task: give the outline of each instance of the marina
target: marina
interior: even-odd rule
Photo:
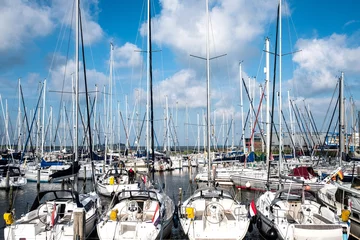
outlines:
[[[160,183],[165,183],[164,191],[174,202],[178,202],[179,188],[183,188],[183,199],[189,197],[196,189],[196,183],[194,182],[190,185],[189,180],[190,179],[188,169],[185,168],[181,170],[176,170],[168,172],[156,173],[154,178],[158,179]],[[0,192],[0,209],[8,209],[10,201],[14,201],[15,214],[18,219],[23,214],[27,213],[30,209],[33,201],[37,195],[36,183],[30,182],[26,188],[14,191],[14,197],[10,199],[8,192],[4,191]],[[256,197],[257,193],[249,191],[244,191],[240,193],[236,192],[235,194],[238,200],[245,203],[249,202]],[[163,239],[185,239],[186,237],[180,227],[180,222],[177,227],[173,226],[172,227],[170,236]],[[54,184],[42,183],[40,190],[61,190],[61,183]],[[247,233],[244,239],[259,239],[260,236],[255,227],[252,232]],[[101,204],[107,207],[103,210],[105,212],[112,200],[112,198],[101,196]],[[94,231],[87,239],[99,239],[97,235],[96,228]],[[90,181],[86,181],[86,190],[90,190],[93,186]],[[4,236],[4,228],[0,228],[0,236]],[[83,181],[79,181],[79,188],[83,187]],[[235,191],[235,189],[227,188],[230,191]],[[196,169],[194,169],[193,174],[196,174]]]
[[[0,240],[118,240],[125,239],[148,240],[161,239],[216,240],[264,239],[269,240],[360,240],[360,113],[358,99],[360,69],[358,36],[360,28],[357,20],[360,3],[324,4],[312,3],[311,9],[305,1],[277,0],[266,1],[200,0],[84,1],[45,1],[5,0],[0,19],[4,31],[0,40],[0,85],[0,206],[3,222],[0,232]],[[332,18],[334,11],[342,13]]]

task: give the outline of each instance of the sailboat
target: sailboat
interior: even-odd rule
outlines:
[[[319,199],[327,206],[339,215],[341,215],[342,212],[346,207],[351,213],[349,217],[349,221],[351,221],[350,230],[350,234],[357,239],[360,235],[360,181],[359,177],[352,176],[351,183],[334,181],[330,184],[324,185],[324,187],[318,191],[318,195]],[[344,156],[344,132],[340,131],[340,146],[339,157]],[[342,72],[340,80],[340,87],[339,91],[340,97],[339,99],[343,99],[344,74]],[[343,117],[343,101],[340,101],[339,115]],[[343,122],[344,118],[340,117],[341,121],[339,126],[343,126]],[[340,174],[340,179],[344,178],[344,174]],[[355,162],[353,166],[353,172],[355,168]]]
[[[170,235],[173,222],[173,218],[175,207],[173,202],[163,191],[161,187],[156,184],[149,182],[147,175],[141,175],[142,182],[140,190],[123,190],[115,195],[109,209],[105,212],[105,216],[101,217],[97,225],[97,229],[98,237],[102,240],[112,239],[116,240],[123,239],[162,239],[166,238]],[[150,0],[148,0],[148,85],[150,88],[150,115],[151,129],[147,128],[151,133],[151,145],[152,167],[154,169],[155,154],[154,147],[153,109],[152,92],[152,81],[151,56],[152,52],[151,47],[151,29]],[[149,142],[147,142],[147,152],[149,157]],[[152,177],[154,180],[154,172]],[[148,156],[148,162],[150,160]]]
[[[208,0],[206,0],[206,12],[207,20],[206,42],[207,84],[207,120],[206,124],[207,128],[207,142],[208,178],[208,184],[211,186],[198,189],[195,193],[183,202],[179,203],[180,222],[182,229],[189,239],[243,239],[248,231],[250,220],[246,206],[235,200],[234,196],[224,189],[221,189],[213,186],[214,182],[211,177],[211,168],[212,164],[210,150],[210,93],[209,42],[209,7]]]
[[[102,175],[97,177],[95,186],[97,191],[102,195],[110,197],[114,197],[115,193],[120,192],[123,190],[132,190],[139,189],[137,183],[133,182],[133,179],[130,179],[128,172],[120,163],[118,168],[115,164],[111,164],[106,172],[105,170]],[[113,46],[111,42],[110,47],[110,90],[112,87],[112,80],[113,58]],[[104,165],[106,161],[106,150],[105,152],[105,156]],[[110,156],[110,158],[110,164],[112,161]],[[107,149],[107,146],[104,148]],[[111,113],[111,108],[110,111]]]
[[[80,237],[84,238],[90,235],[94,229],[96,220],[98,215],[98,210],[101,205],[100,198],[96,192],[84,193],[80,193],[74,190],[51,190],[39,192],[32,205],[29,212],[23,215],[18,219],[14,219],[13,211],[9,211],[4,214],[4,218],[6,225],[4,232],[4,239],[9,240],[30,239],[47,240],[45,239],[60,240],[71,240]],[[76,22],[76,53],[75,55],[76,69],[75,73],[77,86],[75,90],[76,98],[76,106],[78,106],[79,58],[79,35],[80,5],[79,0],[75,0]],[[78,114],[76,110],[76,125],[75,157],[74,168],[79,170],[78,161]],[[60,175],[69,176],[70,172],[66,170],[62,172],[58,172],[51,177],[58,178],[64,177]],[[89,145],[91,150],[91,137],[90,128],[89,130]],[[85,81],[85,88],[87,93],[86,75],[84,75]],[[89,127],[90,121],[90,116],[88,110],[88,126]]]
[[[61,240],[66,239],[70,240],[74,238],[74,212],[78,209],[84,209],[85,221],[85,236],[87,236],[93,231],[97,214],[97,210],[100,206],[100,202],[96,193],[80,194],[78,192],[69,190],[52,190],[40,192],[34,201],[30,209],[30,211],[15,221],[10,216],[10,212],[3,214],[6,218],[7,225],[4,230],[4,239],[7,240],[30,239],[48,239]]]
[[[115,194],[112,206],[99,221],[97,225],[97,232],[100,240],[112,239],[116,240],[121,239],[160,239],[168,237],[171,233],[172,224],[175,207],[173,202],[162,190],[162,189],[147,182],[144,186],[144,188],[139,190],[124,190]]]
[[[307,188],[306,185],[294,187],[290,184],[288,189],[282,189],[276,192],[271,192],[268,184],[268,190],[257,199],[256,204],[257,219],[256,223],[259,231],[266,239],[300,240],[304,239],[324,239],[322,240],[348,239],[349,233],[349,227],[347,222],[342,222],[337,215],[320,202],[318,200],[315,193]],[[280,31],[280,33],[276,32],[276,37],[279,37],[281,43],[281,1],[279,0],[277,27]],[[277,53],[277,40],[276,38],[275,51],[275,66],[277,56],[279,56],[280,65],[280,74],[281,72],[281,44],[280,45],[279,55]],[[281,160],[281,151],[280,149],[279,160],[279,168],[282,167]],[[269,183],[269,173],[270,165],[268,160],[268,181]],[[280,76],[280,87],[281,85],[281,75]],[[275,73],[274,75],[274,84],[275,82]],[[272,134],[270,130],[270,139]],[[278,173],[282,172],[280,168]],[[272,119],[271,124],[274,124]],[[280,145],[281,147],[281,138]]]
[[[131,182],[129,176],[128,172],[126,169],[122,168],[118,169],[119,168],[110,168],[107,172],[97,178],[96,183],[96,188],[98,192],[102,195],[110,197],[113,197],[115,194],[124,190],[134,190],[139,189],[138,184],[137,182]]]
[[[6,164],[8,165],[0,165],[0,189],[9,189],[10,187],[17,188],[25,186],[27,183],[27,179],[24,177],[22,175],[19,167],[11,164]]]

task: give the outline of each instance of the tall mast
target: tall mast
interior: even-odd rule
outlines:
[[[234,117],[232,114],[231,118],[232,130],[232,141],[231,148],[234,148],[235,142],[235,126]]]
[[[75,119],[75,114],[76,110],[75,105],[75,86],[74,73],[71,74],[72,82],[72,94],[73,92],[72,97],[72,124],[73,126],[71,130],[73,134],[72,135],[73,140],[72,138],[72,140],[75,145],[75,124],[76,126]]]
[[[186,114],[185,120],[186,118],[186,149],[187,147],[186,151],[188,155],[189,149],[189,132],[188,134],[189,128],[189,121],[188,106],[186,102],[185,116]]]
[[[345,73],[341,72],[341,75],[339,87],[340,94],[339,95],[339,104],[340,102],[339,109],[340,118],[339,125],[339,142],[340,152],[339,150],[340,157],[339,162],[341,167],[342,163],[342,159],[344,151],[344,110],[344,103],[343,98],[344,100],[343,94],[344,78],[344,74]]]
[[[269,55],[270,57],[269,48],[269,38],[266,38],[265,42],[266,62],[266,156],[267,166],[269,166],[270,154],[270,148],[271,142],[270,144],[271,138],[270,134],[271,130],[270,113],[270,66]]]
[[[93,149],[92,148],[93,152],[95,149],[97,138],[95,137],[96,121],[96,117],[97,111],[96,113],[97,107],[97,99],[98,87],[96,83],[95,88],[95,101],[94,105],[95,103],[94,110],[94,120],[93,127],[94,131],[92,132],[94,141],[94,143],[92,147]],[[92,154],[91,155],[92,157]]]
[[[241,112],[242,132],[242,136],[243,152],[246,153],[245,133],[245,124],[244,119],[243,102],[243,92],[242,75],[242,60],[239,64],[239,68],[240,88],[240,104]]]
[[[223,134],[222,132],[223,137],[222,135],[223,141],[223,151],[225,151],[225,131],[227,130],[224,130],[228,128],[226,128],[225,119],[225,115],[223,111],[222,116],[222,128]],[[215,118],[215,113],[214,116]]]
[[[197,139],[198,151],[198,155],[200,152],[200,125],[199,112],[197,115],[197,126],[198,124],[197,129]]]
[[[166,94],[166,129],[167,145],[167,150],[169,151],[171,150],[170,145],[170,134],[169,119],[169,110],[168,101],[168,97]]]
[[[44,86],[43,101],[42,118],[42,129],[41,127],[42,132],[41,135],[42,133],[41,149],[41,155],[43,158],[44,154],[44,140],[45,142],[44,138],[45,122],[45,107],[46,97],[45,99],[46,95],[46,79],[45,79],[43,84]]]
[[[74,145],[75,157],[75,161],[78,161],[78,116],[79,96],[79,0],[76,0],[75,12],[76,26],[76,30],[75,51],[75,100],[75,123],[74,127],[75,131],[75,140]]]
[[[108,130],[106,129],[104,129],[104,136],[105,144],[104,142],[105,147],[104,152],[104,166],[107,160],[107,150],[108,136],[108,132],[107,134]],[[104,84],[103,88],[104,96],[104,115],[106,120],[107,113],[106,108],[107,110],[106,105],[106,88]],[[106,123],[103,124],[104,128],[106,128]]]
[[[262,127],[260,129],[260,134],[263,135],[264,128],[263,115],[263,104],[261,104],[260,109],[260,116],[261,126],[260,124],[258,125]],[[260,93],[259,97],[260,98],[259,100],[259,104],[261,101],[261,97],[264,93],[263,92],[262,86],[263,85],[259,84],[259,95]],[[265,150],[264,139],[262,136],[261,140],[262,150],[262,154]]]
[[[279,120],[279,159],[280,169],[282,169],[278,172],[281,172],[283,168],[282,163],[283,165],[282,152],[282,119],[281,115],[282,107],[282,18],[282,0],[279,0],[279,113],[280,111]]]
[[[126,132],[126,150],[129,150],[129,133],[130,135],[129,128],[129,123],[128,118],[129,120],[128,109],[128,98],[126,94],[125,96],[125,120],[126,128],[125,126]]]
[[[150,142],[150,130],[149,126],[150,122],[149,110],[150,100],[150,93],[149,95],[150,87],[150,70],[149,51],[148,53],[150,46],[149,36],[150,30],[150,0],[148,0],[148,23],[147,27],[148,32],[147,39],[147,90],[146,95],[147,93],[146,99],[147,97],[146,110],[146,148],[147,164],[149,169],[149,162]]]
[[[295,138],[294,140],[295,135],[294,128],[292,112],[290,95],[290,91],[288,91],[288,101],[289,109],[290,125],[292,140],[293,138],[294,142],[295,143]],[[293,146],[293,155],[294,159],[296,156],[296,152],[295,145],[294,143]]]
[[[50,134],[50,139],[49,144],[50,142],[50,147],[49,151],[52,152],[52,137],[53,121],[52,106],[50,106],[50,124],[49,122],[50,126],[50,131],[49,136]]]
[[[150,0],[148,0],[148,39],[147,43],[148,49],[148,76],[150,88],[150,110],[151,136],[151,145],[152,157],[151,155],[152,161],[152,168],[154,168],[155,157],[154,146],[154,122],[153,105],[153,101],[152,72],[152,54],[151,35],[151,11]]]
[[[352,122],[350,130],[351,134],[351,143],[352,149],[350,150],[355,151],[355,134],[356,130],[354,115],[354,111],[355,107],[353,97],[350,98],[350,104],[349,102],[351,109],[351,122]]]
[[[209,46],[209,4],[208,0],[206,0],[206,67],[207,73],[206,71],[207,81],[207,120],[206,124],[207,128],[207,151],[208,171],[208,181],[211,182],[211,168],[212,164],[210,154],[210,120],[211,114],[210,116],[211,111],[210,106],[210,67]]]
[[[112,110],[113,96],[112,92],[113,82],[113,45],[114,44],[110,43],[110,80],[109,99],[109,126],[108,131],[109,129],[109,135],[110,135],[108,140],[111,147],[112,150],[114,141],[113,136],[113,131],[112,114]],[[112,159],[112,155],[111,154],[110,159]]]
[[[21,151],[21,90],[20,79],[19,77],[18,84],[19,95],[18,104],[18,144],[17,148],[18,146],[18,151]]]
[[[178,119],[178,101],[176,101],[176,107],[175,122],[175,131],[178,132],[177,129],[178,131],[178,121],[177,123]],[[174,149],[176,153],[176,146],[178,142],[177,140],[174,148]]]
[[[249,86],[248,87],[248,91],[250,102],[252,102],[252,106],[254,106],[254,100],[252,92],[253,92],[252,90],[251,77],[248,77],[248,82]],[[254,112],[252,111],[250,111],[250,118],[249,131],[251,136],[252,134],[252,132],[254,124],[253,125],[254,119]],[[251,152],[249,151],[253,152],[254,150],[254,143],[253,138],[254,140],[253,136],[250,140],[251,150],[248,151]]]
[[[66,132],[66,113],[65,100],[64,102],[63,107],[62,111],[63,109],[63,130],[64,144],[64,148],[65,150],[67,145]]]

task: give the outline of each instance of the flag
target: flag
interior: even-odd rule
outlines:
[[[157,204],[154,215],[153,215],[152,219],[152,223],[156,226],[159,224],[160,220],[159,208],[159,204]]]
[[[57,209],[55,201],[53,207],[52,211],[51,216],[50,226],[52,227],[56,224],[57,218]]]
[[[252,200],[249,206],[249,213],[251,217],[255,216],[257,213],[256,206],[254,200]]]
[[[343,171],[341,170],[337,173],[341,181],[342,179],[343,181],[344,176]]]

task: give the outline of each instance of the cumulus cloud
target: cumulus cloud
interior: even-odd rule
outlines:
[[[360,47],[353,47],[348,45],[348,36],[336,34],[335,33],[330,36],[325,38],[305,39],[299,39],[296,44],[296,48],[303,50],[293,55],[293,61],[298,65],[294,72],[293,77],[288,83],[290,88],[295,85],[300,95],[308,96],[330,90],[335,88],[337,80],[337,76],[339,76],[341,71],[345,72],[345,75],[351,75],[360,73],[360,61],[358,57],[360,53]]]
[[[184,108],[187,106],[194,108],[202,107],[206,107],[206,83],[198,81],[195,70],[190,69],[183,69],[172,76],[160,82],[154,86],[154,105],[163,106],[165,101],[165,97],[168,96],[168,101],[169,107],[173,107],[177,105],[180,108]],[[140,94],[142,102],[146,102],[146,90],[141,90],[141,94]],[[212,95],[217,94],[213,90]]]
[[[50,71],[50,78],[48,82],[48,89],[52,90],[68,92],[73,92],[72,83],[72,77],[76,77],[72,76],[75,68],[75,61],[72,59],[67,62],[61,62],[62,56],[57,57],[61,60],[56,62],[55,66]],[[107,85],[109,81],[107,76],[103,73],[99,72],[95,69],[87,69],[86,74],[87,72],[87,81],[89,90],[93,90],[97,84],[100,87],[104,85]],[[84,92],[85,88],[82,67],[80,62],[79,79],[79,92]],[[69,98],[72,95],[67,94]]]
[[[274,10],[277,6],[276,1],[243,1],[224,0],[220,1],[213,1],[210,10],[211,24],[210,29],[211,51],[215,54],[234,52],[245,48],[246,44],[259,37],[264,31],[264,27],[274,15]],[[199,1],[187,0],[183,1],[175,0],[161,0],[160,3],[162,8],[160,14],[152,19],[153,26],[152,39],[159,44],[164,44],[174,49],[178,54],[189,53],[197,55],[205,55],[206,23],[205,5],[204,1]],[[141,29],[142,35],[147,35],[146,24],[144,24]]]
[[[67,26],[75,26],[74,21],[74,16],[72,15],[73,1],[54,0],[49,2],[37,1],[13,0],[2,0],[0,6],[0,27],[1,31],[0,40],[0,52],[9,52],[9,50],[15,50],[24,49],[28,43],[37,38],[45,37],[52,33],[57,26],[64,24]],[[98,2],[95,0],[86,2],[82,6],[82,14],[84,34],[84,40],[85,44],[91,44],[101,40],[104,34],[101,26],[97,23],[95,18],[98,10]]]
[[[99,11],[98,4],[99,4],[97,0],[92,0],[88,1],[82,1],[80,6],[81,10],[81,15],[83,30],[84,40],[84,44],[89,45],[97,42],[103,38],[104,34],[103,30],[96,20]],[[52,15],[56,21],[60,24],[64,24],[73,28],[73,32],[75,32],[75,14],[73,10],[74,8],[74,1],[52,0],[51,7],[51,11]]]
[[[141,49],[135,45],[131,43],[127,42],[122,46],[115,46],[113,52],[114,50],[114,67],[116,68],[131,67],[137,67],[141,66],[142,62],[143,56],[141,52],[139,52]]]
[[[0,51],[8,51],[11,49],[18,49],[23,46],[27,40],[45,36],[52,32],[54,27],[54,23],[51,18],[51,8],[48,6],[44,6],[33,2],[18,0],[2,0],[0,6],[0,27],[1,31],[0,38]]]

